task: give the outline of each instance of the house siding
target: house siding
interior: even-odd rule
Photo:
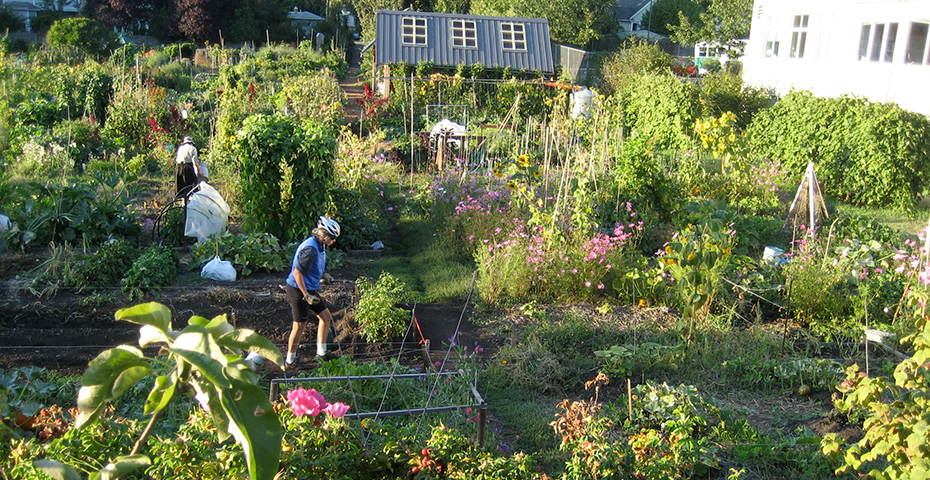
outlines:
[[[905,59],[911,22],[930,22],[930,0],[819,0],[813,1],[791,0],[755,0],[750,37],[743,56],[744,82],[770,88],[781,96],[794,89],[809,90],[819,96],[833,97],[848,94],[865,97],[874,102],[895,102],[903,108],[923,114],[930,114],[930,96],[925,93],[930,77],[930,64],[910,64]],[[884,45],[879,48],[881,58],[873,61],[871,43],[867,57],[858,58],[863,24],[891,26],[894,22],[898,27],[886,61]],[[803,52],[792,49],[796,32],[805,32]],[[795,27],[795,18],[806,15],[806,27]],[[891,28],[886,31],[886,42]]]
[[[445,14],[428,12],[378,10],[376,19],[377,37],[375,44],[376,63],[380,65],[402,63],[414,65],[428,61],[438,65],[451,66],[481,64],[489,68],[497,67],[550,73],[554,71],[548,20],[542,19]],[[403,17],[424,18],[427,22],[426,30],[427,46],[404,45],[401,38]],[[504,23],[518,23],[524,26],[526,51],[506,51],[501,47],[500,26]],[[475,21],[477,48],[453,48],[452,20]]]

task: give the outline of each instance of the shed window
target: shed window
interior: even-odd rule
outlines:
[[[523,24],[513,23],[501,23],[501,39],[503,50],[509,50],[526,51],[526,44],[524,26]]]
[[[427,46],[427,41],[426,18],[404,17],[402,20],[402,45],[423,46]]]
[[[459,20],[452,20],[452,35],[453,47],[462,48],[477,48],[477,40],[476,25],[475,21]]]

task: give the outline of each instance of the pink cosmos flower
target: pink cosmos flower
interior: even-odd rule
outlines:
[[[295,416],[300,417],[306,414],[314,417],[319,415],[328,405],[323,396],[314,389],[297,388],[288,392],[287,397],[290,405]]]
[[[351,407],[341,402],[335,402],[337,403],[327,405],[324,410],[324,411],[328,416],[338,418],[343,417],[349,409]]]

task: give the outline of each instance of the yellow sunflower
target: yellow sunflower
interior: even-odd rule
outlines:
[[[513,182],[512,181],[506,183],[506,187],[510,190],[513,191],[517,189],[517,185]]]
[[[499,168],[497,167],[495,167],[492,171],[493,175],[499,178],[503,176],[503,175]]]
[[[525,155],[519,155],[517,158],[518,163],[523,167],[524,167],[528,166],[529,162],[528,161],[528,157]]]

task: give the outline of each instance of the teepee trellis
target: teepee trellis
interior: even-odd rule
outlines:
[[[817,179],[813,162],[809,162],[804,176],[799,186],[795,197],[789,210],[788,221],[792,222],[795,227],[797,227],[799,218],[803,213],[804,209],[804,205],[807,205],[807,211],[808,231],[811,236],[815,235],[817,225],[819,219],[829,218],[829,214],[825,204],[819,181]]]

